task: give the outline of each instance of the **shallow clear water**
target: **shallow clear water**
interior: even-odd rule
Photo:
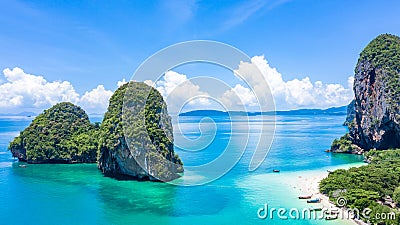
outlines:
[[[295,197],[299,194],[285,182],[291,172],[300,171],[320,170],[325,167],[342,165],[362,161],[360,156],[340,154],[329,154],[324,152],[330,145],[333,139],[340,136],[347,130],[341,125],[345,116],[321,116],[311,115],[287,116],[277,116],[277,123],[275,139],[267,158],[255,172],[248,172],[248,166],[257,140],[251,136],[246,150],[237,165],[225,175],[209,184],[193,187],[176,186],[162,183],[127,181],[119,181],[102,176],[95,164],[55,165],[44,164],[40,165],[29,165],[25,168],[19,167],[20,163],[13,159],[7,149],[8,142],[30,123],[31,118],[0,118],[0,224],[329,224],[341,224],[333,221],[283,220],[261,220],[257,218],[257,210],[266,203],[272,207],[298,207],[302,205]],[[208,147],[200,151],[184,151],[179,146],[190,146],[199,136],[199,117],[180,117],[180,128],[175,123],[174,130],[182,129],[187,140],[176,132],[175,137],[177,146],[176,150],[187,167],[208,162],[220,155],[229,140],[231,127],[241,123],[240,118],[232,122],[224,118],[214,118],[215,123],[203,123],[200,127],[205,137],[197,145],[211,143]],[[252,128],[249,133],[256,132],[258,123],[266,117],[253,117],[250,123]],[[238,146],[245,135],[236,133],[232,137],[232,147]],[[198,179],[189,170],[183,179]],[[276,174],[272,173],[272,169],[280,169],[282,173]],[[216,137],[212,138],[215,131]]]

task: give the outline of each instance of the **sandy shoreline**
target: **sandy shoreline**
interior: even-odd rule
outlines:
[[[331,209],[339,211],[339,217],[338,221],[342,222],[346,222],[349,224],[366,224],[361,221],[349,219],[340,219],[343,218],[352,218],[348,215],[347,210],[339,209],[335,206],[333,202],[330,202],[328,196],[322,194],[319,190],[319,183],[323,178],[327,177],[329,173],[328,170],[331,171],[338,169],[347,169],[351,167],[356,167],[364,165],[363,163],[358,163],[354,164],[348,164],[340,166],[335,167],[331,167],[321,168],[320,170],[306,171],[293,172],[290,176],[292,177],[290,185],[295,190],[301,195],[307,196],[308,195],[312,195],[312,199],[319,198],[321,199],[321,203],[313,204],[314,207],[322,207],[325,209]]]

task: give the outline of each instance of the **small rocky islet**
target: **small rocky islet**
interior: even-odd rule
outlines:
[[[35,164],[42,163],[91,163],[96,162],[98,145],[97,136],[99,128],[99,124],[91,124],[88,116],[82,108],[71,103],[65,102],[61,102],[46,110],[35,118],[26,129],[25,129],[10,143],[9,148],[13,156],[18,158],[21,161]]]
[[[131,82],[120,87],[113,95],[110,100],[108,110],[105,114],[100,130],[99,139],[99,154],[98,167],[105,175],[122,179],[131,177],[140,180],[156,180],[169,181],[179,177],[179,173],[183,173],[183,165],[178,155],[174,153],[173,144],[173,133],[171,119],[167,112],[167,106],[160,93],[155,89],[143,83]]]
[[[107,176],[122,179],[161,181],[170,181],[179,177],[183,170],[183,163],[173,149],[173,136],[171,120],[168,114],[166,105],[160,93],[155,89],[141,82],[130,82],[123,85],[116,90],[110,100],[108,109],[101,124],[91,124],[85,111],[80,107],[68,102],[59,103],[37,116],[25,130],[10,143],[9,148],[13,156],[24,162],[37,164],[42,163],[98,163],[98,168]],[[124,106],[124,101],[128,102]]]

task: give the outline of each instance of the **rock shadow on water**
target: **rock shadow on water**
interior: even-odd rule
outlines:
[[[224,208],[228,206],[229,200],[229,196],[223,193],[221,189],[213,186],[203,186],[191,187],[177,186],[166,183],[158,182],[145,182],[128,180],[122,181],[118,181],[112,178],[109,178],[100,183],[98,194],[104,205],[104,209],[107,210],[110,217],[114,215],[121,215],[129,220],[139,215],[148,215],[148,217],[164,218],[194,216],[211,215],[215,215],[221,212]]]
[[[104,210],[109,212],[108,215],[118,214],[122,214],[126,216],[147,213],[161,215],[167,215],[169,211],[173,210],[173,206],[177,187],[172,185],[160,182],[145,182],[134,180],[117,180],[113,178],[103,178],[99,184],[98,193],[99,198],[104,206]]]
[[[213,186],[206,186],[186,187],[180,187],[176,192],[176,197],[175,199],[176,203],[173,210],[169,212],[169,216],[177,217],[198,216],[211,215],[215,215],[219,214],[222,210],[228,206],[230,202],[228,194],[224,194],[220,188]]]
[[[85,164],[30,164],[22,162],[12,162],[12,170],[13,174],[27,181],[31,181],[37,183],[54,183],[62,185],[68,185],[85,186],[90,184],[94,185],[99,182],[102,177],[101,172],[97,170],[96,164],[91,163]]]

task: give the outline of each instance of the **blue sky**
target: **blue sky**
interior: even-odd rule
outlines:
[[[0,69],[19,67],[26,73],[43,76],[46,81],[68,81],[79,96],[102,85],[104,89],[114,91],[117,87],[117,82],[123,79],[129,80],[136,69],[145,59],[160,49],[179,42],[197,39],[215,40],[229,44],[240,49],[250,56],[264,56],[272,68],[276,68],[286,81],[308,77],[312,82],[319,81],[328,84],[340,84],[347,88],[348,77],[352,76],[359,52],[376,36],[382,33],[400,34],[400,1],[357,1],[353,0],[343,1],[290,0],[252,1],[90,1],[41,1],[0,1]],[[0,84],[9,82],[5,77],[0,76]]]

